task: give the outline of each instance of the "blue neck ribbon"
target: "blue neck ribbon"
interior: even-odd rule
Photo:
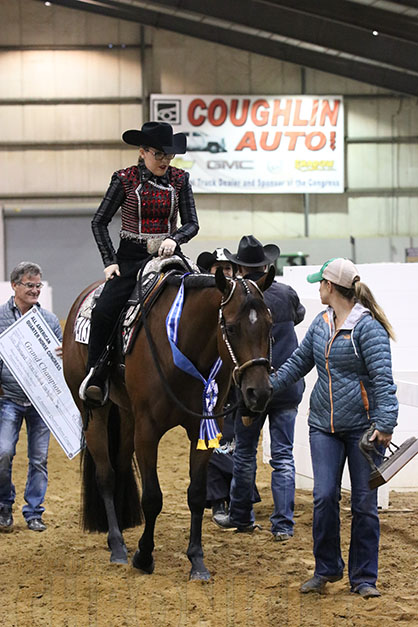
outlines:
[[[177,345],[178,335],[178,329],[184,302],[184,279],[189,273],[183,275],[181,284],[179,290],[168,314],[166,318],[166,327],[168,339],[172,350],[174,364],[182,370],[202,382],[204,387],[202,396],[203,412],[208,418],[201,419],[198,444],[197,449],[205,450],[208,448],[218,448],[221,435],[215,418],[210,418],[216,405],[218,397],[218,386],[215,378],[222,364],[222,360],[218,357],[211,369],[207,380],[204,378],[194,365],[179,349]]]

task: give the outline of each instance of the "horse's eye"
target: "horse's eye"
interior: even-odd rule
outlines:
[[[227,333],[228,335],[232,335],[236,334],[237,330],[237,328],[235,324],[227,324],[226,327]]]

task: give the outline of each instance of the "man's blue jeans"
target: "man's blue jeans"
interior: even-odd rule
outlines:
[[[23,420],[26,420],[29,466],[24,497],[27,504],[23,508],[23,515],[27,521],[31,519],[41,517],[44,510],[43,503],[47,487],[48,476],[47,471],[47,461],[50,432],[34,407],[21,405],[5,398],[0,398],[0,504],[11,508],[15,500],[15,487],[12,482],[12,464]]]
[[[271,531],[293,535],[293,521],[295,486],[295,469],[293,455],[293,447],[295,420],[297,412],[297,408],[285,409],[279,409],[269,408],[268,413],[271,444],[271,459],[270,463],[273,469],[271,483],[274,505],[274,511],[271,517]],[[256,460],[259,437],[267,414],[263,414],[248,427],[244,426],[239,415],[235,421],[235,440],[236,444],[233,457],[234,467],[230,495],[230,521],[239,527],[250,525],[255,521],[252,498],[257,466]]]
[[[375,585],[377,579],[379,538],[380,532],[377,505],[377,490],[370,490],[368,484],[371,468],[357,445],[365,429],[359,429],[332,434],[310,427],[310,442],[314,479],[314,494],[313,535],[315,563],[315,574],[327,577],[341,574],[344,568],[340,545],[340,520],[339,503],[341,496],[341,481],[344,464],[347,458],[351,482],[351,503],[352,519],[348,569],[352,590],[356,590],[361,584]]]

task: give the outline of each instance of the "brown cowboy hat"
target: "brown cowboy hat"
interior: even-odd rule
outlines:
[[[238,265],[248,267],[254,267],[272,264],[276,260],[280,253],[279,247],[273,244],[270,244],[263,246],[259,240],[252,235],[247,236],[243,236],[240,241],[237,254],[232,254],[228,249],[224,249],[224,254],[229,260]]]
[[[148,122],[143,124],[141,130],[133,129],[125,131],[122,135],[122,138],[125,143],[136,146],[150,146],[160,150],[168,154],[184,154],[187,149],[187,144],[186,135],[182,133],[173,134],[173,129],[171,125],[165,122]]]

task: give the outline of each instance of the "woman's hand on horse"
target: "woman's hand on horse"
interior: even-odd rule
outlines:
[[[120,276],[120,272],[118,264],[111,264],[104,269],[105,279],[107,281],[111,279],[115,276]]]
[[[177,244],[174,240],[170,238],[166,238],[162,243],[158,251],[158,255],[161,257],[168,257],[173,255],[176,249],[177,245]]]

